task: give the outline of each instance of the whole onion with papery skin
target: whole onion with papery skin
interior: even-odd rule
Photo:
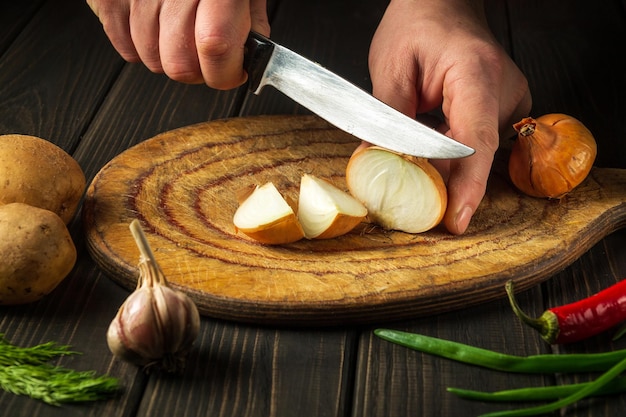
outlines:
[[[588,175],[593,165],[597,152],[596,142],[592,134],[579,120],[564,114],[548,114],[535,119],[528,117],[513,125],[514,129],[518,132],[509,160],[509,175],[514,185],[525,194],[536,197],[560,199],[581,183]]]

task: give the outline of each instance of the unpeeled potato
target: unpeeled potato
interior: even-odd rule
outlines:
[[[33,136],[14,134],[0,135],[0,204],[23,203],[49,210],[59,215],[65,224],[69,223],[75,214],[86,185],[86,180],[80,165],[68,154],[62,149],[47,140]]]
[[[24,304],[36,301],[52,291],[69,273],[75,264],[77,255],[75,246],[64,222],[58,215],[48,210],[21,203],[12,203],[0,206],[0,305],[13,305]]]

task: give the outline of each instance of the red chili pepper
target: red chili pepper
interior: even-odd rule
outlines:
[[[532,318],[526,315],[519,307],[514,297],[513,285],[512,281],[507,282],[505,287],[514,313],[519,317],[521,321],[538,330],[543,339],[552,344],[561,344],[579,341],[603,332],[621,323],[626,322],[626,279],[625,279],[589,297],[570,304],[552,308],[547,310],[539,318]]]

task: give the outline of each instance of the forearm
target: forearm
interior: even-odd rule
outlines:
[[[487,26],[487,20],[485,12],[485,4],[484,0],[391,0],[390,4],[394,7],[401,7],[406,10],[410,10],[412,15],[420,19],[430,19],[440,22],[452,22],[456,15],[458,22],[458,17],[476,19]]]

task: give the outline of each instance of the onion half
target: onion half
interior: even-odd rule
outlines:
[[[364,204],[368,211],[369,220],[387,229],[413,233],[420,233],[431,229],[441,222],[447,206],[447,189],[439,172],[425,159],[403,155],[375,146],[371,146],[356,151],[351,157],[346,170],[346,179],[350,193]]]

